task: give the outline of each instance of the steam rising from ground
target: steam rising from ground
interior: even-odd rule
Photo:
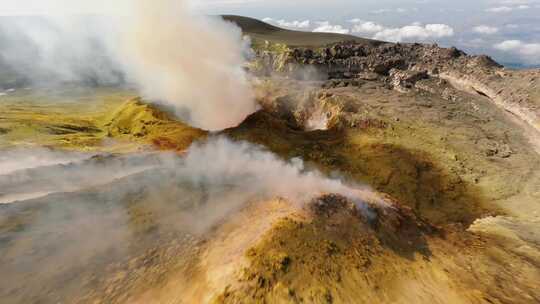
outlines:
[[[117,180],[124,180],[124,185],[129,185],[129,189],[139,192],[143,189],[157,201],[173,206],[187,204],[191,204],[193,200],[181,201],[189,193],[200,193],[202,202],[189,210],[193,229],[198,231],[207,229],[232,212],[236,211],[249,202],[268,200],[279,196],[299,205],[325,193],[336,193],[347,197],[356,202],[359,208],[365,208],[363,201],[379,202],[378,198],[367,188],[346,186],[341,180],[328,178],[316,171],[305,169],[300,159],[285,162],[271,153],[249,143],[232,141],[224,137],[216,137],[193,145],[184,158],[167,153],[156,153],[121,156],[96,156],[82,161],[61,152],[57,158],[58,165],[44,165],[0,175],[0,186],[4,193],[0,193],[0,197],[5,204],[8,198],[31,198],[57,192],[76,192],[88,189],[98,190],[97,186],[113,183]],[[118,186],[111,188],[115,191],[130,191]],[[113,195],[121,206],[123,196]],[[64,161],[59,161],[60,157],[64,157]],[[47,152],[51,155],[58,152]],[[72,159],[76,160],[66,165]]]
[[[68,192],[74,192],[97,186],[108,184],[116,180],[157,167],[165,166],[172,161],[170,154],[162,154],[158,155],[145,153],[126,156],[114,156],[106,154],[94,155],[83,153],[55,151],[46,149],[19,149],[0,152],[0,204],[4,204],[42,197],[53,193]]]
[[[89,157],[89,155],[84,153],[64,152],[54,152],[48,149],[34,147],[30,149],[19,148],[0,151],[0,176],[9,174],[16,171],[45,166],[60,165],[66,164]]]
[[[123,78],[120,66],[116,63],[114,58],[107,53],[106,45],[112,37],[109,30],[111,21],[103,18],[87,16],[35,16],[7,17],[0,17],[0,38],[2,42],[0,46],[0,88],[6,89],[15,86],[22,86],[33,85],[46,86],[72,82],[95,85],[114,85],[122,83]]]
[[[305,169],[301,159],[293,159],[290,163],[277,158],[274,154],[264,150],[260,147],[244,142],[235,142],[223,137],[217,137],[205,143],[194,144],[185,159],[185,167],[181,170],[196,183],[223,184],[230,184],[240,188],[238,194],[244,198],[255,197],[266,199],[279,196],[298,202],[305,202],[323,193],[337,193],[348,197],[361,196],[364,190],[347,186],[339,180],[325,177],[317,171]]]
[[[239,28],[218,18],[198,15],[191,10],[189,0],[134,0],[115,3],[124,14],[111,16],[56,16],[53,6],[49,16],[33,17],[4,17],[0,19],[0,68],[4,74],[8,71],[22,77],[23,81],[0,76],[0,87],[26,86],[28,82],[40,84],[54,82],[81,82],[96,85],[116,85],[126,80],[135,86],[144,97],[150,100],[170,105],[181,118],[194,126],[209,130],[219,130],[237,125],[247,116],[256,110],[254,97],[243,69],[246,44]],[[71,1],[65,5],[78,6],[84,5]]]
[[[0,273],[12,278],[0,284],[0,297],[20,297],[22,302],[32,302],[37,294],[47,299],[52,289],[62,295],[65,290],[84,291],[87,286],[87,278],[97,273],[106,278],[115,273],[110,263],[121,265],[173,241],[180,241],[186,250],[192,247],[191,236],[204,239],[215,228],[230,219],[235,220],[246,215],[240,211],[249,204],[264,204],[276,197],[286,198],[292,204],[297,203],[298,207],[324,192],[340,193],[354,200],[361,209],[364,201],[376,198],[370,191],[346,186],[338,180],[330,179],[317,172],[305,170],[300,160],[286,162],[257,146],[242,142],[235,142],[223,137],[217,137],[195,144],[184,157],[162,152],[119,156],[102,155],[65,164],[70,158],[63,153],[57,158],[65,157],[61,164],[18,170],[0,176],[0,199],[11,196],[21,200],[8,204],[0,204],[0,227],[4,241],[0,243]],[[139,268],[127,268],[134,273],[140,274]],[[244,248],[239,244],[232,244],[232,248]],[[140,267],[136,262],[128,267]],[[106,281],[106,286],[115,286]],[[25,196],[33,199],[24,200]]]
[[[162,1],[138,0],[133,12],[130,24],[122,34],[122,53],[126,55],[126,65],[134,78],[146,95],[153,99],[162,100],[175,106],[179,114],[197,127],[210,130],[217,130],[234,126],[256,110],[254,98],[243,70],[243,49],[244,45],[240,29],[221,20],[194,15],[189,11],[187,1],[160,0]]]

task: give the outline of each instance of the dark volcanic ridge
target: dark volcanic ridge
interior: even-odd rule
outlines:
[[[380,41],[373,40],[350,35],[331,33],[320,33],[297,31],[280,28],[256,19],[242,16],[230,15],[222,15],[221,17],[225,20],[236,24],[248,35],[257,42],[266,41],[277,43],[282,43],[291,46],[315,47],[335,43],[346,41],[352,41],[360,43],[371,44],[375,45],[381,43]]]

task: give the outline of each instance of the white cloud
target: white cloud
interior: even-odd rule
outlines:
[[[521,57],[527,61],[535,64],[540,63],[540,43],[527,43],[520,40],[507,40],[497,44],[493,48],[506,52],[513,53]]]
[[[446,24],[428,24],[424,26],[417,23],[410,25],[399,28],[388,28],[375,34],[373,38],[375,39],[382,40],[397,42],[408,40],[428,40],[434,38],[438,38],[449,37],[454,35],[454,29]]]
[[[360,21],[358,22],[354,22],[358,24],[353,25],[352,33],[366,33],[370,34],[379,32],[384,30],[385,28],[381,25],[370,21],[366,22],[359,23]]]
[[[491,12],[499,13],[500,12],[508,12],[514,10],[510,7],[506,6],[501,6],[499,7],[495,7],[486,9],[486,11]]]
[[[330,33],[349,34],[350,30],[340,25],[335,25],[329,24],[331,23],[327,21],[323,21],[321,22],[317,22],[318,26],[318,27],[313,30],[313,32],[326,32]]]
[[[418,21],[406,26],[396,28],[386,27],[381,24],[371,21],[364,21],[358,18],[349,20],[349,22],[353,23],[352,32],[356,34],[367,36],[374,39],[396,42],[407,41],[414,41],[418,40],[423,41],[438,38],[449,37],[454,35],[454,29],[448,25],[444,24],[430,24],[424,25]]]
[[[389,9],[379,9],[371,11],[370,13],[375,14],[381,14],[394,13],[405,14],[403,13],[417,12],[418,10],[418,8],[405,8],[397,7],[399,8]]]
[[[496,27],[484,25],[480,25],[473,28],[473,31],[477,33],[482,34],[490,35],[499,32],[499,29]]]
[[[125,0],[110,1],[106,0],[97,0],[93,1],[87,0],[79,0],[75,1],[69,0],[0,0],[0,16],[11,15],[19,16],[22,15],[59,15],[82,14],[117,14],[125,11],[129,1]]]
[[[444,24],[432,24],[422,25],[419,21],[406,26],[398,28],[388,28],[382,25],[370,21],[362,22],[357,19],[353,19],[350,21],[356,23],[353,27],[353,32],[362,34],[371,35],[373,39],[375,39],[395,42],[421,40],[428,40],[434,38],[439,38],[454,36],[454,29],[448,25]]]
[[[498,2],[501,2],[502,4],[511,5],[515,5],[530,4],[534,2],[537,2],[537,0],[503,0]]]
[[[282,27],[291,28],[298,28],[303,29],[308,28],[312,25],[311,24],[310,20],[304,20],[302,21],[298,20],[288,21],[281,19],[277,20],[272,18],[264,18],[263,21],[269,23],[275,24]]]
[[[494,7],[486,9],[487,12],[499,13],[510,12],[516,10],[523,10],[528,9],[531,7],[528,5],[520,5],[516,6],[504,6]]]

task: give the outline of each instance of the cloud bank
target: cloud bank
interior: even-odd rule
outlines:
[[[336,25],[332,24],[328,21],[320,21],[322,22],[317,22],[318,26],[314,29],[313,28],[313,32],[323,32],[330,33],[349,34],[350,30],[340,25]]]
[[[415,40],[425,41],[453,36],[455,32],[451,26],[444,24],[428,24],[424,25],[418,22],[403,27],[391,28],[369,21],[364,22],[358,19],[354,19],[350,21],[354,24],[353,29],[353,33],[369,35],[374,39],[394,42],[411,41],[417,41]]]
[[[290,28],[301,29],[305,29],[310,27],[311,25],[311,21],[309,20],[304,20],[300,21],[300,20],[287,21],[283,19],[278,19],[278,20],[271,18],[268,17],[263,19],[263,21],[269,23],[277,25],[281,27]]]
[[[532,64],[540,64],[540,43],[529,43],[519,40],[507,40],[500,43],[495,44],[494,48],[501,51],[515,54],[520,57],[524,60]]]

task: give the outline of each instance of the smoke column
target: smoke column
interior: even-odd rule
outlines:
[[[60,6],[58,1],[45,0],[47,9],[42,16],[4,17],[0,20],[0,69],[5,70],[5,65],[34,83],[42,82],[51,83],[79,82],[100,85],[116,84],[125,77],[149,101],[167,105],[183,120],[193,126],[213,131],[235,126],[258,108],[243,68],[246,44],[238,27],[217,17],[204,16],[195,12],[189,0],[140,0],[115,2],[101,15],[88,15],[92,1],[62,1]],[[72,15],[66,12],[79,12],[84,15]],[[104,6],[95,5],[97,11]]]
[[[243,68],[244,61],[243,54],[244,42],[239,28],[218,18],[213,18],[195,15],[190,11],[188,2],[184,0],[179,1],[165,0],[156,1],[148,0],[136,0],[127,26],[121,27],[121,57],[128,73],[141,89],[144,96],[150,99],[161,101],[174,106],[178,115],[194,126],[209,130],[219,130],[236,125],[256,110],[254,96],[248,83]]]

